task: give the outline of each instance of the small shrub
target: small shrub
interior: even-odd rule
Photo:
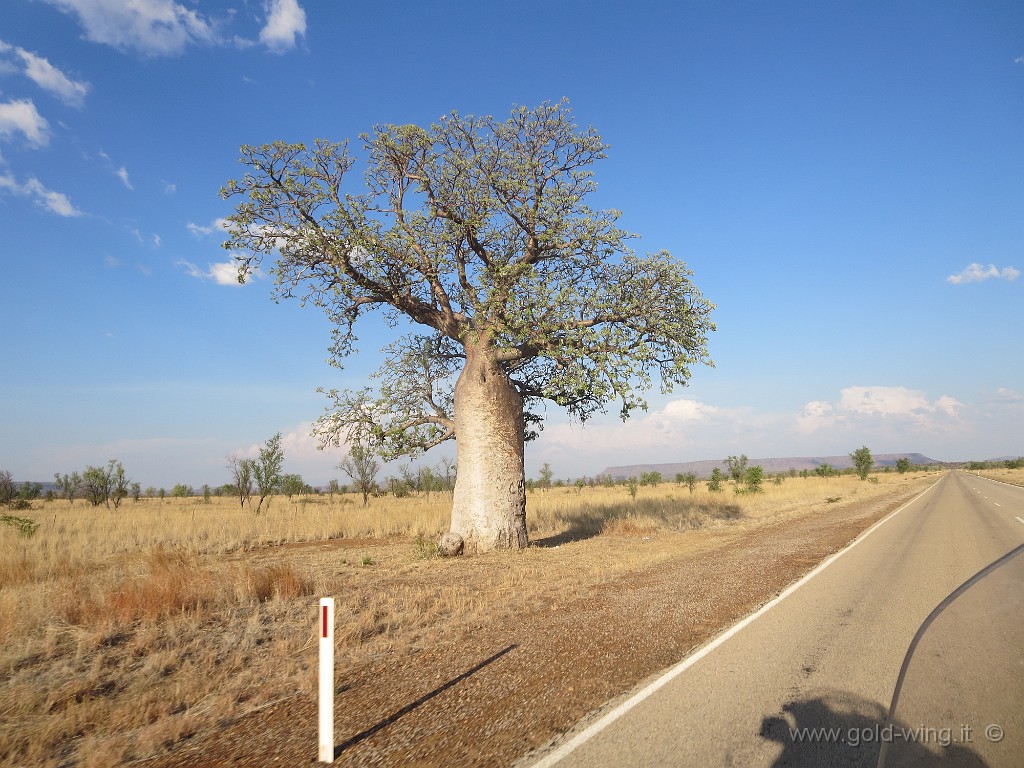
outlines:
[[[840,501],[842,497],[840,496],[834,496],[830,497],[827,497],[825,501],[830,504],[835,503]]]
[[[4,514],[0,515],[0,524],[5,524],[10,525],[18,529],[23,536],[30,537],[35,533],[40,524],[30,519]],[[14,509],[23,509],[18,504],[19,499],[10,505]],[[31,506],[26,500],[25,504],[30,508]]]
[[[438,550],[437,543],[427,538],[420,532],[414,541],[418,557],[422,559],[435,559],[438,555]]]

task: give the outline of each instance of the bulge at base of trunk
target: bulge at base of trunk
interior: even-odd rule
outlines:
[[[501,367],[488,359],[485,351],[467,347],[467,362],[455,386],[455,413],[458,471],[454,493],[451,530],[464,538],[467,552],[481,552],[493,549],[521,549],[527,546],[525,479],[523,462],[524,452],[524,427],[522,398]]]

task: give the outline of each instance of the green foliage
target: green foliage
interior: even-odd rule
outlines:
[[[309,485],[304,482],[300,475],[296,474],[284,474],[281,478],[281,490],[290,500],[294,495],[306,494],[310,494],[314,491]]]
[[[293,298],[319,306],[335,326],[331,362],[339,367],[355,346],[354,326],[360,316],[378,309],[392,322],[403,316],[429,332],[405,335],[387,348],[373,388],[326,392],[330,405],[316,426],[323,443],[337,445],[370,439],[385,458],[420,452],[455,436],[453,385],[471,347],[495,361],[524,399],[525,438],[535,435],[541,421],[536,407],[543,399],[561,405],[581,421],[619,400],[623,417],[645,404],[656,375],[666,392],[689,379],[692,364],[712,364],[706,349],[713,307],[690,281],[691,271],[665,251],[639,258],[628,246],[633,236],[617,226],[618,211],[591,209],[586,200],[596,189],[591,167],[605,156],[606,145],[594,129],[579,130],[564,102],[513,110],[508,120],[450,114],[427,128],[381,124],[359,139],[367,162],[363,179],[352,180],[355,159],[346,144],[319,140],[311,147],[281,142],[241,148],[246,176],[226,183],[222,196],[239,198],[224,246],[238,255],[241,281],[256,271],[265,257],[275,257],[276,298]]]
[[[542,489],[549,489],[552,485],[553,471],[549,463],[544,463],[539,472],[539,478],[537,482],[538,487]]]
[[[826,478],[836,474],[836,470],[827,463],[822,463],[816,467],[814,471],[819,477]]]
[[[104,504],[110,508],[111,502],[115,510],[128,494],[128,487],[129,483],[123,466],[117,459],[110,459],[105,467],[98,467],[88,466],[81,476],[81,491],[93,506]]]
[[[725,479],[725,476],[719,467],[714,467],[711,475],[707,483],[708,490],[712,492],[719,492],[723,490],[723,483]]]
[[[255,487],[255,492],[259,494],[259,499],[255,513],[260,514],[264,501],[270,497],[280,486],[282,469],[284,458],[284,450],[282,444],[282,434],[278,432],[266,441],[264,447],[260,449],[258,457],[251,462],[251,474]]]
[[[192,489],[189,485],[182,483],[178,483],[172,489],[171,494],[172,498],[186,498],[192,496]]]
[[[911,460],[907,457],[899,457],[896,462],[896,471],[900,474],[904,474],[911,470]]]
[[[746,493],[759,493],[763,491],[764,471],[761,466],[754,466],[746,469],[743,479],[745,486]]]
[[[18,493],[18,498],[28,502],[40,498],[42,491],[42,484],[25,481],[22,485]]]
[[[0,514],[0,524],[9,525],[18,529],[19,533],[26,537],[31,537],[39,527],[39,523],[30,519],[6,514]]]
[[[630,477],[627,481],[627,489],[630,497],[635,500],[638,490],[638,486],[637,481],[635,477]]]
[[[130,485],[130,493],[132,497],[133,501],[137,503],[140,499],[141,493],[141,484],[138,482],[132,482]]]
[[[730,479],[737,484],[741,483],[747,469],[748,457],[744,454],[738,456],[729,456],[725,459]]]
[[[641,486],[652,486],[657,487],[663,480],[662,474],[658,471],[642,472],[639,481]]]
[[[414,541],[414,543],[418,557],[422,559],[434,559],[438,557],[438,547],[437,542],[427,539],[422,533],[418,533]]]
[[[853,462],[855,472],[861,480],[866,480],[873,466],[873,458],[871,453],[867,446],[862,446],[851,453],[850,457]]]

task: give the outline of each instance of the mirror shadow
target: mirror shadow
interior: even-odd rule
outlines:
[[[926,729],[922,726],[896,721],[890,730],[886,728],[887,708],[878,703],[847,693],[830,691],[814,697],[785,704],[781,713],[764,717],[760,730],[760,738],[782,744],[782,752],[773,764],[773,768],[817,768],[821,766],[841,766],[845,768],[876,768],[882,739],[890,741],[886,767],[891,768],[938,766],[945,768],[983,768],[988,765],[967,743],[958,743],[959,733],[945,729]]]

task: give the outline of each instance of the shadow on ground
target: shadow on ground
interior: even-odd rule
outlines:
[[[773,768],[817,768],[821,766],[841,766],[845,768],[876,768],[882,739],[890,740],[886,766],[892,768],[939,766],[946,768],[984,768],[988,764],[967,745],[955,743],[958,733],[935,730],[926,731],[921,725],[895,722],[890,730],[885,728],[887,710],[880,704],[842,692],[830,692],[819,696],[786,704],[781,714],[764,717],[760,731],[761,738],[782,744],[783,751],[773,764]]]
[[[613,504],[584,505],[562,515],[557,519],[566,527],[560,533],[536,539],[531,543],[540,547],[552,547],[593,538],[603,533],[630,535],[640,535],[663,531],[676,531],[698,529],[715,520],[731,520],[740,518],[742,513],[738,505],[719,501],[703,502],[668,497],[625,501]]]
[[[402,718],[435,697],[469,678],[486,667],[517,648],[517,644],[511,644],[457,676],[405,706],[368,728],[353,736],[335,747],[334,756],[336,760],[348,749],[369,737],[395,723]]]

